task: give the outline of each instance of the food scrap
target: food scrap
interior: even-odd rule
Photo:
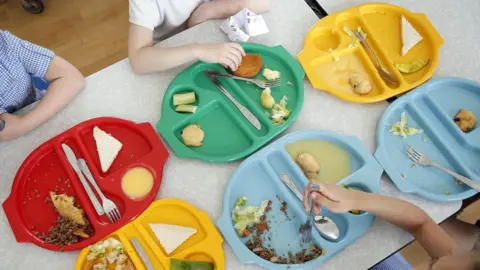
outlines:
[[[88,246],[89,252],[87,256],[87,260],[82,270],[108,270],[112,269],[119,270],[134,270],[136,269],[132,262],[125,252],[122,244],[118,240],[113,237],[110,237],[105,240],[94,245]]]
[[[368,79],[367,77],[362,74],[355,72],[356,73],[352,73],[349,79],[349,83],[352,87],[354,92],[360,95],[364,95],[370,93],[373,88],[371,83]]]
[[[174,251],[186,241],[190,238],[197,233],[197,229],[193,228],[175,225],[165,224],[148,224],[156,237],[168,255]]]
[[[329,48],[328,52],[329,52],[332,57],[333,61],[335,62],[339,62],[340,60],[340,59],[334,51],[333,49]]]
[[[475,115],[470,111],[463,109],[461,109],[455,116],[453,119],[454,121],[457,125],[463,132],[467,133],[474,129],[477,123],[477,121]]]
[[[260,207],[252,206],[246,206],[247,198],[243,196],[238,198],[235,203],[232,215],[232,219],[234,222],[234,227],[237,233],[241,237],[247,237],[250,233],[247,227],[262,223],[261,217],[265,215],[268,211],[272,202],[268,200],[262,201]]]
[[[182,130],[181,135],[184,145],[196,147],[201,146],[205,135],[204,132],[198,124],[191,124],[186,127]]]
[[[409,63],[402,64],[398,63],[395,63],[395,67],[402,73],[406,74],[410,74],[415,72],[421,69],[427,65],[429,61],[429,59],[424,59],[426,60],[416,60]]]
[[[59,215],[54,226],[49,229],[48,233],[41,234],[40,238],[44,241],[56,245],[62,246],[73,244],[90,237],[93,233],[93,230],[88,220],[85,216],[83,210],[75,206],[75,199],[72,197],[65,194],[56,195],[56,194],[50,191],[50,198],[47,202],[51,201],[55,209],[59,214]]]
[[[423,40],[423,38],[416,30],[407,19],[403,16],[401,17],[402,39],[402,46],[401,55],[404,56],[418,43],[422,40]]]
[[[357,46],[359,41],[355,34],[354,34],[352,30],[350,30],[346,25],[345,27],[344,25],[343,30],[346,34],[352,38],[352,42],[348,45],[348,48],[353,48]],[[357,29],[357,30],[363,37],[365,39],[367,38],[367,34],[362,30],[360,26]]]
[[[289,86],[293,86],[293,83],[291,81],[287,81],[287,85]]]
[[[275,101],[271,94],[271,89],[269,88],[265,88],[262,92],[261,96],[260,97],[261,105],[266,109],[270,109],[275,105]]]
[[[182,93],[174,94],[173,97],[173,105],[177,106],[178,105],[192,104],[192,103],[196,102],[196,99],[195,92],[185,92],[187,93]]]
[[[301,153],[296,157],[295,161],[300,167],[303,171],[306,177],[311,180],[313,179],[317,179],[320,172],[320,166],[314,156],[308,153]]]
[[[102,170],[104,173],[108,171],[123,146],[122,143],[112,136],[99,128],[99,127],[95,126],[93,130],[93,135],[95,140],[101,166]]]
[[[287,100],[288,100],[286,96],[283,96],[279,103],[273,105],[271,114],[272,122],[275,124],[283,124],[290,114],[290,110],[287,109]]]
[[[196,99],[195,92],[185,92],[187,93],[183,93],[175,94],[173,96],[173,105],[177,107],[175,107],[175,111],[180,112],[195,113],[197,109],[197,106],[191,105],[187,105],[196,102]]]
[[[233,70],[233,74],[237,76],[250,78],[256,76],[260,71],[261,70],[263,61],[261,56],[256,54],[246,54],[248,55],[244,56],[240,65],[235,72]]]
[[[269,81],[279,80],[281,75],[279,71],[272,70],[268,68],[264,68],[263,72],[263,76]]]
[[[211,262],[187,260],[176,259],[172,258],[171,261],[170,270],[213,270],[215,265]]]
[[[401,175],[401,176],[403,180],[406,180],[406,176],[403,172]]]
[[[418,134],[423,133],[423,129],[419,129],[407,126],[407,120],[406,113],[402,112],[400,121],[396,122],[395,124],[391,126],[389,132],[394,134],[395,135],[403,137],[405,139],[410,135]]]

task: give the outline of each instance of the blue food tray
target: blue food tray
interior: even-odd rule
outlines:
[[[434,167],[413,166],[413,162],[407,157],[405,148],[408,144],[418,151],[427,155],[434,161],[475,181],[480,181],[480,131],[478,127],[468,133],[462,132],[456,125],[453,118],[460,109],[466,109],[471,111],[480,118],[480,84],[468,80],[455,78],[444,78],[430,81],[392,103],[382,116],[377,127],[377,148],[375,156],[400,191],[408,193],[413,193],[434,201],[453,201],[466,199],[476,194],[476,191],[463,184],[458,184],[453,177]],[[402,112],[406,113],[409,126],[420,128],[424,130],[423,134],[409,135],[406,139],[389,133],[390,126],[399,120]]]
[[[344,184],[351,187],[374,193],[380,193],[379,180],[383,170],[373,156],[356,137],[347,137],[324,131],[303,131],[288,134],[245,160],[234,173],[231,177],[225,190],[222,214],[217,223],[220,230],[238,258],[243,263],[255,263],[267,269],[312,269],[317,267],[365,233],[375,217],[368,213],[363,213],[356,215],[349,213],[339,214],[331,213],[326,208],[322,210],[323,215],[328,216],[334,220],[340,229],[340,237],[335,242],[324,239],[314,228],[313,241],[318,247],[326,250],[326,254],[316,259],[303,264],[287,265],[276,264],[261,258],[249,250],[245,244],[248,238],[240,238],[235,231],[231,218],[234,204],[237,198],[245,195],[248,199],[247,205],[254,205],[259,206],[262,200],[272,200],[272,209],[267,215],[270,225],[269,233],[271,237],[269,243],[279,254],[285,256],[289,249],[294,253],[301,250],[299,237],[298,230],[301,224],[305,222],[306,218],[302,203],[281,181],[279,176],[285,173],[290,177],[299,190],[303,191],[308,181],[301,170],[285,149],[286,145],[299,140],[310,139],[327,140],[341,147],[350,153],[352,174],[339,181],[338,185]],[[287,202],[288,207],[287,212],[290,218],[286,218],[284,213],[280,211],[280,200]]]

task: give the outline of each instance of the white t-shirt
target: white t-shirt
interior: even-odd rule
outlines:
[[[202,3],[209,0],[129,0],[129,12],[130,22],[137,25],[142,26],[154,31],[153,37],[154,41],[159,41],[177,33],[185,29],[185,24],[194,10]]]

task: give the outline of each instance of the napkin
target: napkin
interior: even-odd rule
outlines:
[[[221,30],[226,33],[231,41],[238,42],[246,42],[252,37],[268,33],[269,31],[267,26],[262,16],[256,14],[245,8],[236,14],[230,17],[220,25]]]

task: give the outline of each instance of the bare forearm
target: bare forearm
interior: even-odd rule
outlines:
[[[398,226],[412,234],[418,242],[422,245],[432,258],[438,258],[449,254],[458,247],[454,241],[422,210],[414,205],[402,200],[392,198],[375,194],[360,193],[358,201],[358,206],[361,210],[366,211],[395,225]]]
[[[71,101],[79,91],[83,89],[85,85],[85,81],[83,77],[80,73],[74,73],[51,81],[47,91],[45,95],[39,103],[28,113],[24,115],[22,120],[25,124],[26,131],[25,133],[41,125],[51,118]]]
[[[207,20],[212,19],[221,19],[226,18],[235,14],[241,10],[247,8],[252,11],[256,13],[261,13],[266,11],[270,9],[270,0],[215,0],[203,4],[194,11],[189,20],[188,26],[192,26],[200,23]]]
[[[196,53],[196,45],[186,45],[184,46],[170,48],[144,47],[131,52],[129,56],[132,68],[135,73],[145,73],[165,71],[190,62],[198,60]]]

